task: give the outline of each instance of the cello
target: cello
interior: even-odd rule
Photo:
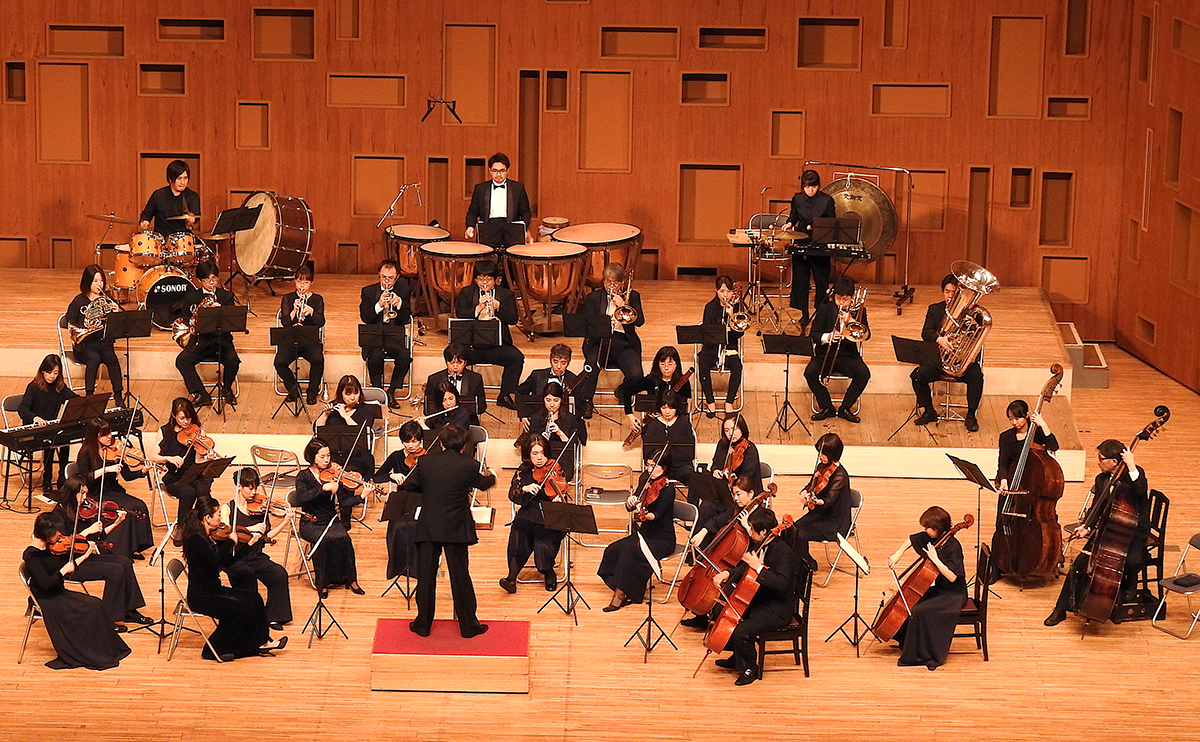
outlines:
[[[898,589],[881,608],[870,631],[882,642],[890,641],[912,614],[912,607],[934,583],[940,572],[928,555],[923,554],[897,578]],[[970,513],[964,515],[964,520],[950,528],[936,543],[934,548],[939,548],[959,531],[973,526],[975,519]]]
[[[1127,492],[1118,490],[1117,482],[1128,470],[1123,459],[1110,474],[1103,491],[1097,494],[1082,526],[1095,535],[1089,542],[1091,549],[1075,613],[1087,622],[1094,620],[1103,622],[1111,617],[1124,575],[1124,569],[1129,550],[1133,544],[1140,518],[1140,509]],[[1154,408],[1155,419],[1136,435],[1127,450],[1132,451],[1139,442],[1153,438],[1170,417],[1170,410],[1164,404]]]
[[[1033,443],[1037,428],[1031,424],[1032,417],[1040,412],[1043,403],[1051,400],[1063,378],[1063,367],[1055,362],[1050,368],[1051,376],[1042,389],[1032,413],[1027,418],[1026,435],[1021,452],[1010,471],[998,473],[1009,482],[997,515],[997,526],[992,539],[992,558],[1005,572],[1023,579],[1030,576],[1046,579],[1055,576],[1062,547],[1061,529],[1057,519],[1056,506],[1064,491],[1064,476],[1060,465],[1043,446]]]

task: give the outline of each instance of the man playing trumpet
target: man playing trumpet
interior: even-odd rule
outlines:
[[[380,263],[378,275],[379,282],[362,288],[360,302],[360,318],[363,324],[403,326],[408,324],[411,316],[411,286],[407,280],[398,279],[398,266],[395,260],[387,259]],[[387,389],[389,407],[398,409],[399,403],[395,396],[409,370],[412,359],[407,347],[386,350],[376,346],[362,351],[367,367],[370,385],[382,389],[385,358],[392,358],[394,365]]]
[[[473,267],[474,283],[463,289],[455,300],[455,316],[459,319],[486,321],[499,320],[499,344],[473,344],[467,346],[467,360],[469,364],[486,363],[503,366],[503,371],[497,405],[516,410],[514,394],[519,384],[524,363],[524,355],[513,343],[510,326],[518,322],[517,305],[512,290],[498,284],[500,268],[493,260],[483,260],[475,263]]]
[[[858,423],[861,419],[852,410],[868,384],[871,374],[860,353],[859,344],[869,338],[870,333],[865,305],[861,302],[865,297],[865,289],[859,292],[861,297],[856,297],[856,287],[851,279],[843,277],[835,282],[833,301],[818,305],[809,334],[814,344],[813,355],[805,370],[805,377],[812,392],[817,410],[811,420],[820,421],[836,416],[853,423]],[[833,372],[850,378],[850,383],[839,408],[835,409],[825,382]]]
[[[313,293],[311,289],[314,276],[313,265],[309,262],[297,269],[294,277],[295,291],[282,296],[279,318],[281,327],[308,326],[321,328],[325,325],[324,302],[322,295]],[[301,389],[291,365],[297,357],[306,359],[310,365],[306,403],[312,405],[317,403],[323,380],[324,361],[323,346],[319,343],[298,346],[282,345],[278,347],[273,365],[288,394],[287,401],[294,402],[300,398]]]

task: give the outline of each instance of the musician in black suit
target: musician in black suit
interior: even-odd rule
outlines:
[[[539,399],[543,397],[546,387],[551,382],[557,382],[564,390],[571,389],[576,411],[581,411],[578,388],[572,389],[578,376],[567,369],[572,357],[572,351],[570,347],[562,343],[558,343],[551,347],[549,357],[550,367],[533,370],[517,388],[517,395]]]
[[[411,316],[411,285],[406,279],[398,279],[398,264],[393,259],[385,259],[379,264],[378,283],[362,287],[360,301],[360,319],[363,324],[403,327],[409,323]],[[399,348],[386,350],[377,347],[362,350],[362,356],[366,361],[370,385],[379,388],[383,387],[383,375],[385,360],[389,358],[395,363],[387,388],[388,404],[393,409],[400,406],[394,395],[401,385],[411,365],[412,359],[406,344]],[[394,317],[389,318],[387,313],[394,313]]]
[[[480,241],[497,249],[508,247],[503,242],[504,233],[501,228],[494,231],[483,229],[483,224],[501,225],[507,223],[521,223],[526,233],[526,242],[530,241],[528,230],[532,219],[532,212],[527,192],[522,184],[507,178],[511,160],[503,153],[496,153],[488,159],[490,179],[475,186],[466,217],[466,240],[475,239],[476,229],[480,229]]]
[[[795,591],[800,568],[792,551],[782,539],[771,537],[771,531],[779,525],[775,514],[767,507],[759,507],[749,514],[748,522],[751,544],[733,572],[719,572],[713,580],[719,585],[730,579],[729,589],[735,587],[749,570],[754,570],[759,587],[733,631],[725,649],[732,650],[732,657],[716,660],[716,666],[739,671],[734,685],[746,685],[758,679],[760,672],[757,662],[756,639],[761,632],[786,627],[790,623],[795,605]]]
[[[228,332],[213,333],[195,333],[190,342],[177,357],[175,364],[183,379],[193,405],[198,408],[211,404],[212,400],[195,367],[198,362],[219,360],[223,367],[222,394],[227,404],[236,405],[234,385],[240,364],[240,360],[233,343],[232,333]],[[196,266],[196,278],[199,283],[199,288],[192,286],[185,292],[183,300],[185,319],[190,321],[199,307],[206,299],[215,301],[222,306],[231,306],[237,303],[233,293],[220,286],[218,267],[213,262],[205,261]]]
[[[452,343],[442,351],[446,368],[430,375],[427,379],[425,388],[424,411],[427,416],[443,409],[442,403],[443,393],[439,388],[443,382],[448,382],[455,389],[460,400],[473,402],[474,409],[470,411],[470,425],[478,425],[480,415],[486,412],[487,406],[483,380],[481,375],[465,368],[467,351],[464,345]]]
[[[947,274],[941,283],[945,301],[933,304],[928,307],[922,330],[922,341],[935,342],[943,352],[953,351],[953,346],[947,338],[940,335],[940,329],[948,307],[953,300],[958,289],[959,279],[952,274]],[[943,373],[941,366],[920,365],[912,371],[911,378],[918,405],[924,410],[915,421],[917,425],[926,425],[939,420],[933,405],[931,386]],[[977,357],[964,371],[958,380],[965,383],[967,388],[967,411],[964,424],[968,431],[975,432],[979,430],[976,413],[983,396],[984,375]]]
[[[815,285],[814,310],[827,301],[828,282],[831,263],[829,256],[806,256],[793,251],[792,258],[792,282],[789,306],[802,311],[801,324],[807,325],[809,318],[808,301],[810,274]],[[800,176],[802,190],[793,196],[788,221],[783,228],[807,232],[811,237],[812,223],[815,218],[832,218],[837,215],[833,198],[820,190],[821,181],[820,176],[815,170],[807,169]]]
[[[833,302],[826,302],[818,306],[809,334],[814,344],[813,355],[806,367],[804,374],[819,409],[812,416],[812,420],[818,421],[837,416],[852,423],[857,423],[861,420],[852,410],[871,378],[870,371],[862,358],[858,343],[843,336],[845,324],[852,321],[861,323],[869,337],[869,328],[865,303],[853,317],[849,311],[855,291],[854,281],[843,277],[835,283]],[[835,410],[827,388],[821,377],[823,371],[827,374],[835,372],[849,377],[851,381],[839,408]]]
[[[582,418],[590,418],[600,370],[611,367],[621,368],[623,380],[616,390],[617,399],[624,400],[630,398],[631,391],[643,375],[641,359],[641,341],[636,329],[646,323],[639,293],[629,287],[628,275],[620,263],[609,263],[603,271],[603,287],[592,292],[584,301],[579,313],[592,318],[609,318],[612,334],[599,338],[586,338],[583,343],[583,352],[586,360],[593,370],[580,385],[580,398],[585,403],[579,411]],[[622,323],[614,318],[614,312],[625,306],[631,307],[637,316],[631,323]]]
[[[703,344],[698,354],[698,372],[703,399],[699,405],[709,418],[714,415],[715,396],[713,391],[712,372],[724,359],[724,367],[730,374],[725,398],[715,410],[723,414],[727,405],[732,406],[736,400],[742,379],[743,367],[739,352],[739,343],[745,332],[727,330],[725,345]],[[730,313],[744,310],[736,293],[734,279],[726,274],[716,278],[716,295],[704,307],[702,321],[704,325],[728,325]]]
[[[470,510],[473,489],[486,490],[495,485],[496,477],[492,470],[481,471],[480,463],[460,452],[468,438],[467,431],[457,426],[447,426],[442,433],[443,450],[425,454],[404,483],[405,489],[421,493],[422,505],[416,528],[418,576],[417,595],[418,616],[410,623],[410,630],[421,636],[428,636],[435,616],[437,569],[444,551],[450,580],[454,608],[463,638],[469,638],[484,633],[488,627],[477,620],[475,590],[469,573],[468,546],[479,542]]]
[[[1122,594],[1131,589],[1147,557],[1145,546],[1150,530],[1150,502],[1148,482],[1144,469],[1136,465],[1133,452],[1120,441],[1110,438],[1097,446],[1100,473],[1096,476],[1091,493],[1098,497],[1107,490],[1111,476],[1122,463],[1126,466],[1114,485],[1115,495],[1127,500],[1138,512],[1138,520],[1126,549],[1126,557],[1121,588]],[[1045,626],[1053,626],[1065,620],[1068,611],[1078,611],[1082,590],[1088,585],[1084,580],[1099,530],[1094,531],[1086,524],[1103,522],[1098,513],[1093,512],[1098,507],[1111,508],[1110,500],[1094,501],[1080,526],[1072,533],[1072,538],[1087,538],[1086,543],[1068,571],[1053,611],[1044,621]]]
[[[311,291],[314,274],[313,266],[309,261],[297,269],[294,278],[295,290],[282,297],[279,317],[281,327],[307,326],[319,328],[325,326],[324,297]],[[301,393],[299,384],[291,366],[297,357],[306,359],[310,365],[306,404],[316,404],[322,386],[324,365],[323,344],[318,343],[299,346],[283,345],[277,348],[274,366],[288,393],[287,402],[297,401]]]
[[[497,364],[503,366],[503,371],[497,404],[508,409],[516,409],[514,394],[518,386],[525,359],[523,353],[513,345],[510,326],[519,321],[515,296],[509,288],[497,284],[500,274],[499,266],[492,260],[477,261],[473,267],[474,283],[460,291],[455,303],[455,314],[458,319],[477,320],[498,319],[500,324],[499,345],[479,344],[467,346],[468,362]]]

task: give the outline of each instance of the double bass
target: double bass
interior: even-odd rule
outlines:
[[[1093,535],[1089,542],[1090,554],[1077,601],[1076,614],[1087,622],[1094,620],[1103,622],[1111,617],[1124,575],[1125,563],[1131,546],[1141,546],[1133,543],[1140,520],[1139,506],[1127,493],[1117,488],[1117,482],[1128,470],[1123,459],[1111,473],[1103,491],[1096,493],[1092,506],[1082,524]],[[1169,419],[1171,411],[1164,404],[1153,409],[1156,419],[1139,432],[1127,449],[1132,451],[1140,441],[1152,439]]]
[[[892,595],[881,609],[870,630],[882,642],[890,641],[912,614],[912,607],[934,583],[941,572],[928,555],[923,554],[897,578],[899,589]],[[975,520],[973,515],[967,513],[963,521],[955,525],[936,542],[935,548],[939,548],[959,531],[972,526]]]
[[[1046,579],[1055,577],[1062,547],[1062,535],[1056,512],[1057,502],[1064,493],[1064,477],[1062,468],[1044,447],[1033,443],[1037,431],[1030,420],[1040,412],[1043,403],[1051,400],[1064,376],[1063,367],[1055,362],[1050,368],[1051,376],[1042,389],[1026,428],[1026,435],[1021,452],[1009,471],[998,473],[1009,482],[997,518],[997,525],[992,540],[992,560],[1006,572],[1021,579],[1031,576]]]

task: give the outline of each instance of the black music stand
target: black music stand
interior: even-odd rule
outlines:
[[[611,318],[606,315],[602,316],[580,313],[563,313],[564,336],[585,338],[584,342],[585,346],[588,340],[595,340],[600,341],[602,352],[597,355],[597,367],[588,371],[586,360],[583,373],[596,373],[598,381],[600,372],[607,369],[611,351],[611,341],[605,345],[604,341],[613,337],[612,324]],[[601,413],[596,414],[618,425],[619,421]],[[593,402],[592,407],[596,409]]]
[[[320,345],[320,328],[313,326],[296,325],[287,327],[270,327],[270,345],[278,347],[290,347],[293,351],[293,375],[298,365],[300,347],[312,345]],[[294,402],[288,402],[286,398],[281,403],[271,417],[272,421],[286,407],[294,418],[299,416],[302,409],[311,423],[311,417],[308,413],[304,394],[300,394]]]
[[[785,392],[784,401],[771,427],[765,437],[770,437],[771,431],[778,427],[780,433],[789,432],[796,423],[800,424],[806,434],[812,435],[803,420],[790,401],[790,359],[792,355],[813,356],[813,342],[806,336],[796,336],[784,334],[771,335],[763,334],[762,340],[765,355],[785,355]],[[789,414],[795,418],[789,420]]]
[[[385,361],[390,357],[394,363],[399,354],[408,352],[408,345],[407,330],[405,325],[378,324],[359,324],[358,329],[358,345],[365,353],[377,349],[381,351]]]
[[[981,522],[981,507],[982,493],[985,489],[994,493],[998,492],[992,483],[974,462],[959,458],[947,453],[947,457],[963,476],[963,477],[977,486],[977,504],[976,521]],[[989,576],[974,575],[967,583],[968,588],[974,585],[976,580],[981,579],[989,580],[984,584],[992,595],[1001,598],[998,593],[991,589]],[[981,529],[976,527],[976,555],[981,550]],[[1006,540],[1011,536],[1007,520],[1001,522],[1002,531]],[[1023,591],[1024,582],[1023,577],[1020,584]],[[1002,514],[998,513],[998,518]]]
[[[324,638],[331,629],[336,627],[346,640],[350,638],[325,603],[322,590],[317,589],[317,601],[301,632],[309,633],[311,626],[311,633],[307,644],[310,649],[315,638]],[[327,533],[339,516],[335,513],[330,518],[323,532],[314,543],[306,559],[302,553],[302,562],[307,570],[308,564],[316,550],[322,546]]]
[[[503,222],[487,220],[480,220],[477,225],[476,235],[478,243],[485,244],[504,252],[509,246],[526,244],[526,225],[522,222]]]
[[[390,495],[379,518],[380,522],[393,520],[414,521],[422,499],[421,493],[398,488]],[[396,589],[406,601],[406,608],[411,609],[411,601],[415,594],[415,588],[411,582],[414,556],[411,539],[406,539],[405,547],[406,563],[403,575],[405,580],[404,588],[399,585],[400,575],[396,575],[381,595],[384,598],[392,589]]]
[[[65,402],[58,421],[63,424],[78,422],[85,422],[95,417],[103,417],[107,409],[108,402],[111,397],[111,392],[105,392],[71,398]]]
[[[577,604],[582,603],[584,607],[590,610],[590,606],[573,583],[572,574],[573,563],[571,555],[572,533],[591,534],[599,534],[593,507],[588,504],[579,504],[548,501],[541,503],[540,507],[546,528],[563,532],[565,536],[565,560],[566,564],[564,582],[537,612],[540,613],[552,603],[556,604],[564,613],[573,617],[576,627],[578,624]],[[559,599],[564,593],[565,604]]]
[[[918,341],[891,335],[895,356],[900,363],[941,368],[940,350],[934,341]],[[914,399],[914,405],[908,416],[894,432],[886,440],[891,441],[908,423],[916,418],[919,413],[919,407]],[[936,444],[936,439],[927,426],[923,426],[931,438]]]
[[[197,308],[195,316],[196,335],[239,332],[247,334],[247,307],[243,305],[233,305],[231,306],[203,307]],[[217,356],[217,381],[214,391],[214,410],[225,419],[225,407],[227,403],[236,409],[236,401],[225,400],[224,369],[220,350]],[[218,339],[218,346],[223,346],[226,339],[222,337]]]
[[[522,418],[531,419],[546,408],[542,399],[532,395],[518,395],[515,397],[517,410],[518,418]]]
[[[327,425],[315,428],[314,435],[327,443],[334,458],[341,459],[354,450],[371,451],[366,437],[359,434],[358,426],[351,427],[343,424],[339,425],[331,425]]]
[[[125,340],[124,390],[125,398],[117,401],[123,406],[127,406],[130,398],[136,399],[131,390],[130,348],[129,338],[149,337],[151,333],[151,310],[112,312],[107,315],[103,336],[105,340]],[[148,409],[139,404],[139,408],[157,422],[158,418]]]
[[[228,235],[233,238],[236,232],[249,230],[255,227],[262,208],[262,204],[251,207],[241,206],[225,210],[220,213],[212,229],[212,235]],[[227,289],[234,279],[240,275],[247,284],[247,288],[256,281],[242,271],[236,260],[236,248],[233,252],[233,269],[228,279],[223,283]]]
[[[501,330],[501,322],[498,318],[487,320],[450,318],[448,322],[448,344],[458,343],[469,347],[484,346],[500,346]]]
[[[653,575],[648,584],[646,600],[647,606],[647,616],[622,646],[627,647],[636,638],[642,645],[644,649],[644,664],[648,662],[649,655],[657,646],[661,640],[666,639],[673,649],[679,650],[670,637],[652,615],[654,602],[653,592],[655,581],[663,579],[660,564],[639,532],[635,531],[639,546],[643,555],[647,560],[652,570]],[[657,630],[657,638],[653,635]],[[645,636],[642,635],[644,629]]]

